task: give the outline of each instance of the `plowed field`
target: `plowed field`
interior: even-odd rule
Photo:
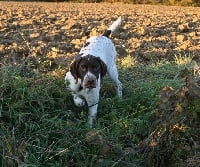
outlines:
[[[112,38],[117,48],[119,57],[123,57],[129,55],[136,57],[141,62],[147,62],[153,60],[157,60],[166,59],[173,60],[174,55],[185,54],[200,55],[200,8],[186,7],[155,6],[145,5],[141,5],[101,3],[96,4],[64,3],[51,3],[21,2],[0,2],[0,59],[5,60],[9,62],[16,63],[33,53],[37,55],[44,55],[54,60],[57,64],[61,63],[65,64],[68,63],[68,57],[74,56],[89,36],[101,34],[118,16],[122,16],[123,24],[121,28]]]

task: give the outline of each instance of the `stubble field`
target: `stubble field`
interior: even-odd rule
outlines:
[[[181,73],[186,73],[199,81],[200,74],[193,76],[193,58],[199,64],[200,46],[200,8],[138,5],[115,3],[82,4],[77,3],[0,2],[0,132],[0,166],[116,166],[197,166],[200,162],[200,135],[199,115],[200,107],[200,87],[195,80],[188,83],[194,87],[187,87],[189,91],[182,90],[182,85],[186,84],[184,79],[180,79]],[[120,78],[123,84],[123,100],[117,100],[112,82],[106,77],[102,87],[98,117],[96,121],[96,128],[92,130],[87,127],[87,107],[77,109],[73,104],[71,97],[64,83],[64,76],[73,57],[78,53],[80,48],[89,36],[102,34],[111,23],[115,20],[121,15],[123,23],[120,29],[111,37],[116,47],[118,54],[117,64],[118,64]],[[163,86],[169,86],[163,94],[158,94]],[[194,89],[196,93],[195,96],[190,94]],[[190,96],[185,95],[189,92]]]

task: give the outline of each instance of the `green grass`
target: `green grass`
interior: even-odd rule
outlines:
[[[29,75],[24,75],[24,71],[20,67],[2,66],[0,76],[0,166],[52,166],[56,167],[67,166],[89,167],[102,166],[146,166],[150,165],[159,166],[158,158],[151,162],[146,160],[144,155],[133,151],[133,149],[152,132],[156,129],[153,125],[152,116],[156,110],[156,105],[160,89],[164,86],[172,86],[178,89],[181,85],[181,81],[174,76],[185,67],[172,62],[160,62],[147,65],[133,65],[129,67],[119,66],[119,71],[120,79],[123,84],[123,99],[119,100],[115,95],[113,84],[110,79],[106,77],[103,84],[101,92],[101,99],[99,105],[99,110],[95,129],[114,150],[105,151],[104,144],[94,144],[87,142],[87,133],[92,130],[87,126],[87,107],[82,108],[78,108],[74,106],[70,93],[68,91],[64,82],[64,76],[60,77],[56,77],[50,74],[31,71]],[[166,151],[166,157],[170,157]],[[64,71],[61,66],[59,70]],[[115,150],[121,150],[122,152]]]

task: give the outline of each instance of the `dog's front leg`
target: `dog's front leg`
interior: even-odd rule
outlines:
[[[74,103],[77,107],[81,107],[85,105],[85,100],[81,98],[81,97],[76,94],[72,92],[72,96],[73,96]]]
[[[89,90],[88,91],[86,94],[85,99],[87,103],[89,112],[88,115],[88,122],[90,127],[92,128],[94,126],[94,122],[93,124],[95,118],[96,118],[98,106],[99,98],[99,91],[100,89],[98,88],[94,88]]]
[[[94,119],[96,118],[97,112],[98,104],[94,104],[93,106],[88,106],[89,108],[88,122],[88,123],[91,129],[92,128],[94,127]]]

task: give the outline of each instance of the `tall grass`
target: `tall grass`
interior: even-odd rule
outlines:
[[[124,92],[123,99],[119,100],[116,96],[114,86],[110,79],[106,76],[101,92],[101,99],[99,105],[99,110],[97,119],[95,123],[95,129],[109,146],[108,148],[104,145],[98,144],[92,144],[87,141],[87,133],[92,130],[87,126],[87,107],[80,108],[76,108],[63,80],[64,73],[59,77],[50,74],[38,73],[32,73],[26,77],[18,66],[14,67],[3,65],[1,69],[0,84],[0,160],[1,166],[87,166],[147,166],[156,165],[159,161],[159,157],[152,162],[148,161],[143,157],[132,150],[137,145],[149,135],[155,129],[152,125],[152,116],[155,112],[158,92],[162,86],[172,86],[179,87],[181,81],[174,78],[181,67],[174,63],[167,62],[153,63],[145,66],[132,63],[132,59],[129,57],[119,65],[119,73],[121,81],[123,84]],[[166,152],[166,156],[170,159],[170,155]],[[128,61],[133,65],[127,66]],[[60,71],[64,71],[61,66]]]

